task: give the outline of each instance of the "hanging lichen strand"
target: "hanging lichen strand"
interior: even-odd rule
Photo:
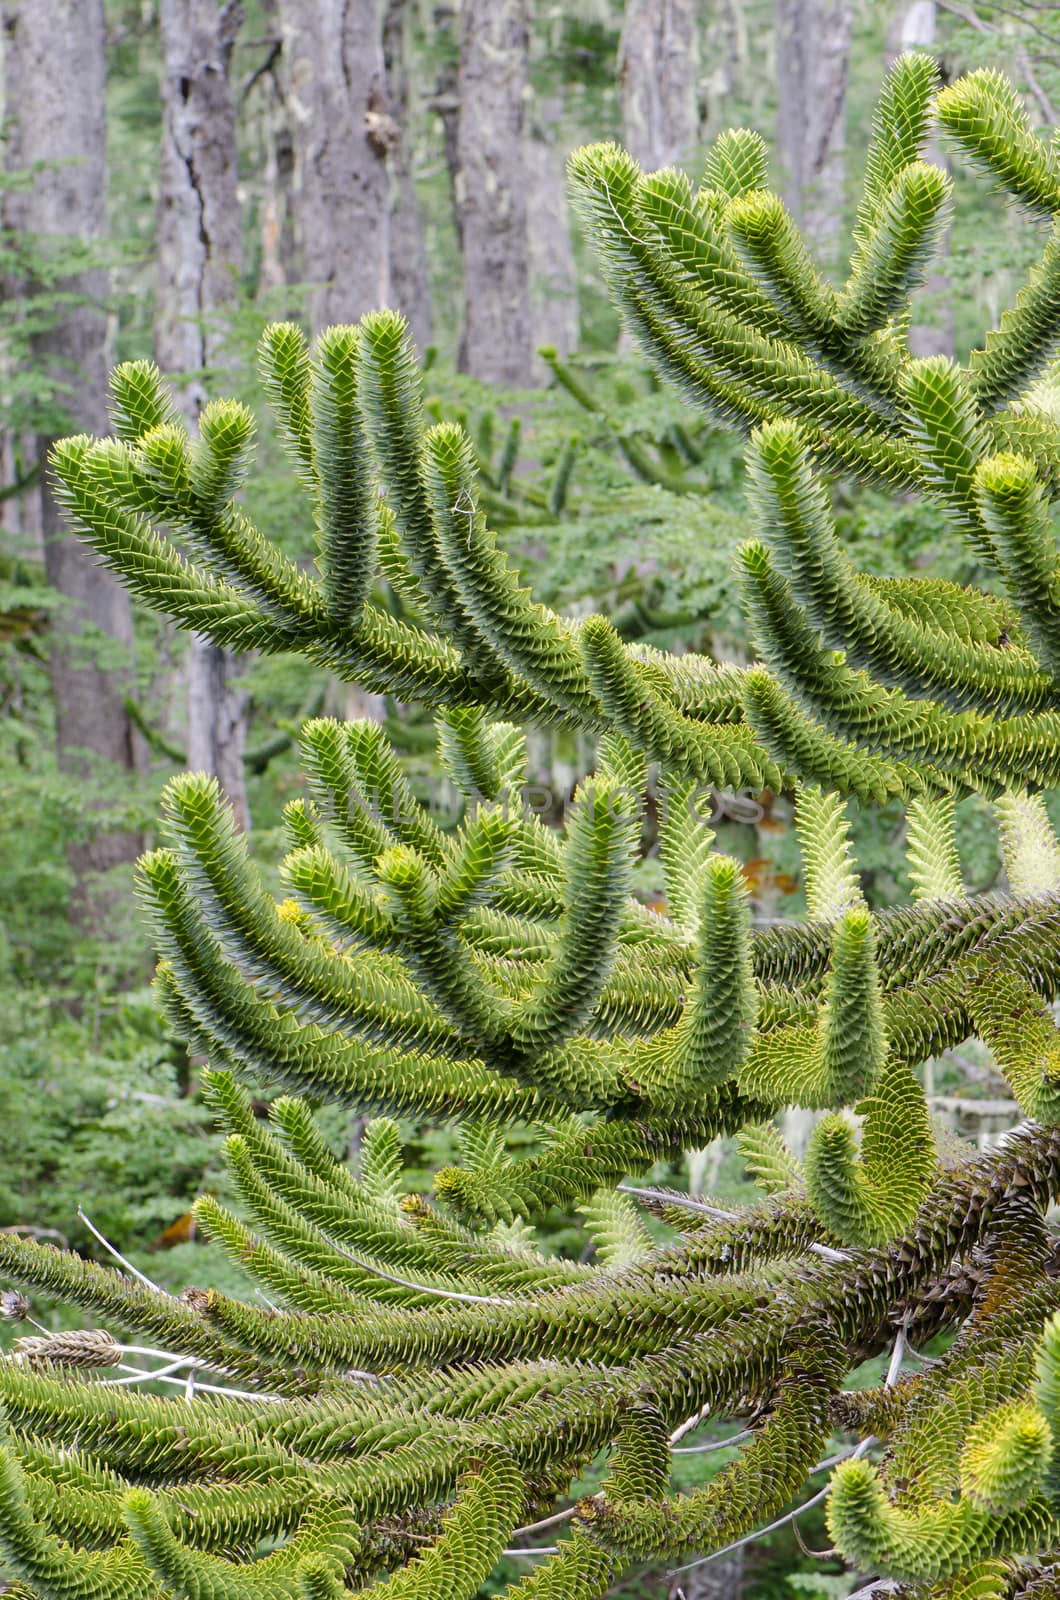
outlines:
[[[1060,1292],[1044,1211],[1060,1194],[1060,1041],[1048,1005],[1060,992],[1060,852],[1037,794],[1060,781],[1060,578],[1049,507],[1060,490],[1060,426],[1032,391],[1060,330],[1060,162],[1028,129],[1010,85],[984,70],[939,92],[931,60],[907,55],[892,70],[877,115],[847,284],[822,280],[765,174],[757,136],[727,133],[710,153],[704,190],[674,171],[646,176],[615,146],[584,149],[571,162],[574,188],[624,321],[652,366],[712,415],[745,430],[758,530],[739,558],[759,664],[745,669],[628,646],[602,616],[572,622],[535,603],[487,527],[471,443],[458,426],[425,427],[416,363],[400,316],[386,311],[322,335],[312,353],[294,326],[267,330],[262,379],[316,520],[317,572],[303,572],[251,525],[239,503],[254,419],[235,402],[210,404],[192,441],[146,362],[114,374],[114,438],[62,443],[54,466],[70,519],[141,601],[235,650],[293,651],[347,679],[437,708],[440,760],[468,803],[460,827],[446,831],[418,804],[379,726],[312,721],[302,736],[312,799],[289,807],[285,902],[266,892],[213,782],[187,775],[168,790],[162,845],[141,862],[141,892],[160,955],[159,995],[175,1031],[210,1062],[205,1084],[227,1132],[236,1209],[205,1196],[198,1222],[261,1282],[260,1304],[190,1289],[181,1297],[10,1234],[0,1235],[3,1278],[78,1304],[100,1328],[33,1339],[0,1367],[0,1571],[47,1600],[334,1600],[349,1589],[436,1600],[473,1597],[506,1546],[555,1509],[590,1460],[611,1453],[603,1488],[554,1529],[555,1545],[512,1590],[524,1600],[591,1600],[646,1557],[680,1563],[749,1534],[796,1502],[836,1428],[851,1441],[827,1498],[831,1539],[858,1572],[915,1584],[916,1595],[1045,1596],[1060,1586]],[[945,223],[950,181],[919,154],[937,128],[1051,231],[1025,287],[967,365],[910,358],[903,337],[909,299]],[[836,537],[821,471],[838,471],[940,505],[1005,597],[923,577],[882,581],[855,572]],[[795,791],[810,920],[754,931],[738,865],[715,851],[697,800],[710,786]],[[937,1154],[917,1066],[974,1034],[989,1045],[1028,1121],[989,1155]],[[638,1194],[675,1231],[654,1244],[628,1193],[658,1160],[737,1131],[765,1198],[735,1216],[656,1188]],[[524,718],[597,736],[598,758],[561,836],[522,809]],[[913,907],[876,915],[864,904],[849,850],[847,803],[906,801]],[[953,847],[953,801],[971,790],[996,801],[1011,894],[968,897]],[[704,1413],[745,1420],[750,1434],[719,1478],[688,1494],[669,1488],[673,1438]],[[455,1122],[463,1160],[437,1173],[432,1201],[402,1193],[397,1115]],[[658,765],[668,916],[650,914],[629,892],[648,764]],[[582,1208],[596,1252],[586,1265],[541,1254],[529,1225],[552,1205]],[[356,1177],[329,1154],[308,1107],[326,1099],[372,1115]],[[163,1348],[176,1399],[109,1386],[125,1333]],[[800,1166],[770,1124],[791,1105],[823,1110]],[[939,1362],[901,1374],[901,1351],[946,1328],[956,1335]],[[845,1389],[852,1367],[890,1349],[895,1357],[879,1389]],[[245,1086],[285,1090],[262,1123]],[[381,576],[397,602],[388,611],[372,598]]]

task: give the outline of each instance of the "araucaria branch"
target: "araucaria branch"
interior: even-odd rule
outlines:
[[[416,362],[400,315],[382,311],[307,345],[294,326],[270,327],[261,348],[262,380],[316,523],[317,571],[299,569],[250,523],[239,502],[255,425],[243,405],[213,402],[191,440],[153,367],[128,363],[113,376],[114,437],[63,442],[53,462],[69,518],[140,600],[226,648],[296,653],[352,682],[436,709],[440,760],[468,806],[453,830],[421,808],[379,726],[314,720],[302,736],[312,800],[289,807],[284,903],[267,893],[213,781],[191,774],[167,792],[163,845],[141,861],[140,888],[160,958],[158,994],[175,1031],[206,1058],[239,1210],[202,1198],[199,1224],[255,1275],[269,1305],[192,1290],[180,1298],[9,1234],[0,1236],[0,1270],[10,1285],[61,1295],[112,1330],[160,1343],[178,1396],[160,1399],[113,1380],[126,1348],[105,1335],[35,1337],[1,1367],[0,1554],[4,1573],[46,1600],[334,1600],[347,1591],[470,1600],[514,1538],[555,1511],[589,1461],[611,1452],[604,1488],[555,1525],[556,1544],[510,1592],[526,1600],[593,1600],[635,1562],[707,1555],[785,1513],[839,1430],[851,1438],[827,1495],[829,1533],[852,1567],[936,1596],[1060,1593],[1060,1282],[1044,1213],[1060,1195],[1060,852],[1040,795],[1060,782],[1060,578],[1051,507],[1060,490],[1060,414],[1039,381],[1060,335],[1060,158],[1033,135],[1006,80],[982,70],[939,91],[933,62],[913,54],[894,65],[878,109],[846,284],[825,281],[765,176],[758,137],[729,132],[713,148],[702,190],[674,170],[648,175],[610,144],[577,153],[570,179],[623,321],[653,369],[713,418],[745,432],[757,530],[738,558],[757,661],[746,669],[629,645],[602,615],[574,622],[536,603],[488,529],[471,442],[457,425],[426,426]],[[967,366],[908,355],[906,312],[948,216],[950,180],[920,153],[939,130],[1046,230],[1039,264]],[[854,569],[837,536],[823,475],[831,471],[933,503],[991,580],[981,591],[922,576],[880,581]],[[792,791],[808,886],[805,924],[754,929],[740,867],[715,849],[697,800],[707,789]],[[939,1152],[918,1067],[973,1035],[987,1043],[1028,1120],[990,1154]],[[599,749],[562,836],[520,806],[526,720],[584,730]],[[851,853],[847,807],[896,797],[907,805],[912,907],[878,914],[865,905]],[[659,1160],[736,1132],[764,1190],[760,1204],[730,1215],[637,1181]],[[954,849],[953,803],[973,791],[996,804],[1010,891],[971,899]],[[706,1412],[748,1424],[733,1461],[703,1489],[670,1489],[671,1443]],[[403,1193],[396,1116],[455,1122],[463,1160],[437,1174],[431,1201]],[[630,894],[648,766],[659,770],[667,915],[655,915]],[[371,1115],[357,1176],[329,1154],[308,1106],[325,1099]],[[531,1226],[550,1206],[582,1207],[596,1253],[578,1263],[539,1251]],[[789,1105],[823,1111],[799,1163],[772,1124]],[[902,1375],[900,1353],[944,1329],[955,1335],[940,1360]],[[857,1363],[895,1349],[893,1369],[877,1389],[844,1388]],[[247,1090],[282,1088],[263,1124]],[[655,1211],[671,1232],[646,1230],[638,1205]],[[377,603],[381,575],[401,612]]]

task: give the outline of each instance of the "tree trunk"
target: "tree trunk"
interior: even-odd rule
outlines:
[[[26,191],[9,195],[8,224],[38,237],[41,246],[100,245],[105,221],[105,108],[104,13],[102,0],[16,0],[3,6],[5,102],[8,124],[7,167],[17,171],[45,162]],[[131,678],[133,633],[129,598],[115,578],[98,566],[64,524],[46,477],[42,478],[41,525],[47,579],[69,603],[52,640],[50,663],[60,767],[76,782],[87,785],[96,771],[134,772],[139,748],[124,704]],[[57,385],[56,393],[74,431],[106,434],[109,357],[106,313],[107,273],[90,267],[51,286],[71,298],[50,327],[33,337],[33,353],[40,372]],[[67,850],[75,878],[72,914],[83,930],[99,932],[111,897],[95,876],[134,859],[141,843],[135,833],[100,830]],[[51,440],[39,437],[36,450],[43,474]]]
[[[390,259],[391,291],[394,304],[407,317],[417,349],[422,352],[431,340],[431,309],[430,286],[422,217],[413,177],[412,158],[413,145],[412,108],[407,63],[407,0],[387,0],[382,34],[387,96],[393,125],[389,159],[390,175]]]
[[[432,34],[438,58],[437,74],[430,105],[441,123],[444,155],[450,186],[454,222],[459,248],[463,253],[459,136],[459,19],[454,7],[446,3],[433,6],[432,17]]]
[[[294,143],[280,96],[277,90],[267,115],[266,144],[261,215],[261,256],[258,292],[262,296],[296,281],[292,196],[295,162]]]
[[[739,0],[718,0],[705,23],[702,51],[705,68],[702,103],[699,109],[698,139],[701,144],[709,144],[731,121],[729,106],[747,68],[749,49],[746,21]]]
[[[710,1561],[676,1577],[669,1592],[671,1600],[739,1600],[743,1592],[744,1568],[744,1551],[741,1549]]]
[[[155,342],[158,361],[164,371],[188,375],[181,402],[192,430],[206,396],[201,375],[216,365],[225,334],[225,317],[235,301],[242,253],[237,182],[236,109],[229,76],[230,53],[244,14],[240,0],[161,0],[160,15],[163,61],[163,117],[159,217],[159,283]],[[241,827],[249,826],[243,763],[246,696],[233,682],[238,669],[234,656],[206,640],[192,638],[188,658],[188,758],[190,767],[215,774],[229,798]]]
[[[836,265],[843,213],[845,112],[854,0],[774,0],[778,105],[777,120],[778,151],[784,175],[784,199],[824,266]]]
[[[211,772],[231,802],[237,823],[245,832],[250,829],[250,819],[244,767],[247,695],[238,682],[240,659],[237,655],[204,639],[191,637],[187,666],[188,763],[191,770]]]
[[[295,150],[282,76],[282,32],[278,0],[262,0],[262,11],[268,32],[264,47],[268,53],[257,71],[257,80],[263,80],[267,102],[262,117],[262,136],[264,152],[261,180],[260,227],[261,255],[257,292],[266,295],[295,281],[292,192],[295,163]]]
[[[917,358],[940,354],[955,358],[955,334],[950,279],[941,263],[948,246],[949,232],[948,227],[939,247],[939,265],[926,276],[917,307],[929,320],[915,321],[910,326],[908,340],[911,354]],[[935,42],[937,11],[936,0],[907,0],[896,13],[888,39],[889,62],[905,51],[931,49]],[[925,147],[924,159],[946,170],[948,165],[944,148],[938,139],[932,138]]]
[[[42,563],[44,559],[41,488],[38,475],[37,440],[35,434],[4,430],[0,442],[0,481],[8,491],[21,482],[24,486],[20,492],[7,495],[0,504],[0,527],[4,532],[6,549],[24,559]],[[0,382],[9,383],[13,375],[13,363],[4,360],[0,373]]]
[[[647,172],[689,161],[695,150],[698,122],[696,84],[697,75],[696,0],[627,0],[618,56],[618,77],[621,90],[624,144]]]
[[[378,0],[281,0],[285,76],[293,123],[295,151],[294,201],[303,280],[314,286],[310,319],[318,331],[332,324],[356,322],[365,312],[392,303],[388,152],[396,130],[388,112]]]
[[[528,93],[529,0],[464,0],[459,75],[458,153],[460,230],[464,254],[465,326],[459,366],[481,380],[508,388],[527,387],[532,380],[532,360],[526,164],[524,150]]]
[[[562,103],[558,94],[536,102],[526,145],[528,208],[532,223],[528,230],[533,344],[534,351],[541,344],[553,345],[563,357],[576,349],[579,332],[576,264],[571,237],[565,170],[567,149],[556,133],[562,126]],[[543,362],[534,375],[543,380],[547,370]]]

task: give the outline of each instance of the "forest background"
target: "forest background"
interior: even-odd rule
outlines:
[[[66,535],[46,478],[48,441],[70,431],[106,432],[106,373],[115,360],[152,355],[174,379],[190,423],[210,393],[256,398],[255,341],[268,320],[295,318],[314,332],[387,303],[406,312],[422,356],[432,411],[471,426],[494,521],[537,596],[572,614],[604,609],[627,638],[741,661],[748,651],[731,580],[732,555],[745,529],[739,444],[692,415],[629,353],[565,199],[564,159],[587,139],[616,138],[649,170],[676,163],[696,173],[704,146],[726,125],[759,128],[774,150],[774,178],[827,270],[837,270],[885,64],[905,46],[934,50],[947,80],[983,62],[1006,69],[1040,129],[1060,120],[1060,8],[1046,0],[1000,4],[843,0],[467,0],[9,0],[2,9],[4,167],[0,264],[6,302],[0,345],[0,1226],[98,1253],[98,1231],[164,1283],[233,1284],[233,1270],[192,1236],[191,1199],[223,1184],[210,1115],[197,1093],[196,1063],[166,1033],[150,995],[151,956],[132,892],[132,861],[152,843],[160,787],[186,764],[218,774],[268,871],[283,805],[300,791],[297,726],[315,713],[383,718],[419,793],[456,822],[456,804],[433,762],[433,727],[427,715],[309,672],[304,661],[234,659],[143,612]],[[1002,202],[957,167],[954,218],[942,260],[917,299],[913,352],[966,355],[1025,272],[1036,241],[1007,228]],[[859,568],[887,574],[924,566],[961,581],[984,580],[967,555],[936,561],[937,514],[834,483],[834,499]],[[714,810],[723,847],[743,861],[759,921],[800,914],[801,891],[784,796],[717,796]],[[985,1144],[1019,1116],[986,1057],[932,1064],[932,1105],[959,1133]],[[695,1594],[845,1594],[786,1536],[722,1571],[703,1569]],[[266,429],[246,497],[258,521],[295,559],[311,560],[314,536]],[[872,904],[902,902],[900,808],[858,814],[858,853]],[[565,733],[532,734],[533,805],[556,819],[594,753]],[[972,888],[987,889],[1001,871],[984,807],[960,807],[961,850]],[[741,1193],[740,1163],[720,1141],[671,1178],[722,1196]],[[407,1152],[424,1177],[448,1155],[446,1130],[407,1127]],[[638,889],[650,903],[662,894],[649,811]],[[355,1154],[359,1127],[332,1121],[334,1148]],[[571,1248],[573,1219],[555,1216],[553,1247]]]

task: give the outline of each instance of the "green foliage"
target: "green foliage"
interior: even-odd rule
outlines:
[[[319,535],[313,571],[266,539],[237,495],[249,469],[254,419],[242,401],[212,401],[191,440],[150,367],[118,369],[113,440],[65,440],[54,457],[65,508],[87,543],[153,609],[227,646],[284,653],[438,714],[440,759],[464,809],[447,828],[421,802],[380,725],[315,717],[302,740],[311,798],[288,807],[283,903],[252,859],[214,782],[189,774],[167,785],[160,844],[141,860],[139,886],[160,959],[158,995],[174,1033],[211,1063],[203,1083],[223,1125],[234,1204],[203,1195],[197,1223],[262,1289],[261,1304],[215,1288],[173,1294],[11,1235],[0,1235],[0,1272],[105,1321],[108,1332],[22,1341],[0,1371],[7,1432],[0,1485],[0,1552],[17,1581],[43,1596],[338,1596],[368,1587],[419,1597],[469,1595],[605,1454],[609,1475],[568,1509],[574,1526],[511,1593],[593,1600],[638,1562],[723,1549],[783,1512],[814,1475],[836,1429],[853,1435],[827,1497],[830,1537],[849,1562],[939,1595],[997,1588],[997,1557],[1017,1573],[1060,1553],[1054,1434],[1057,1291],[1043,1216],[1060,1191],[1056,1031],[1048,1007],[1060,994],[1057,845],[1037,793],[1060,779],[1051,525],[1060,432],[1046,413],[1016,409],[1060,330],[1051,242],[1014,305],[968,364],[911,360],[901,330],[950,204],[950,185],[919,159],[934,116],[1024,206],[1060,205],[1053,155],[1026,129],[1004,81],[979,73],[940,92],[932,62],[912,56],[894,67],[875,126],[848,280],[837,291],[819,277],[783,205],[765,190],[759,141],[729,135],[711,152],[705,193],[675,172],[647,176],[611,144],[578,152],[571,176],[620,313],[653,369],[711,417],[746,431],[759,536],[739,553],[744,605],[759,660],[748,668],[632,642],[603,614],[567,616],[534,598],[490,523],[513,485],[514,434],[499,455],[452,419],[432,425],[402,318],[380,311],[307,347],[288,325],[263,340],[265,383]],[[942,577],[862,573],[843,545],[821,473],[831,468],[925,499],[1004,596]],[[798,926],[755,925],[740,863],[712,847],[703,794],[768,788],[794,796],[808,917]],[[985,1154],[936,1144],[920,1068],[972,1036],[986,1042],[1030,1122]],[[739,1211],[626,1180],[740,1129],[766,1197]],[[533,719],[596,743],[595,762],[559,835],[521,803],[529,756],[514,723]],[[913,907],[872,910],[856,870],[850,799],[907,805]],[[957,800],[996,800],[1009,891],[972,898],[964,889],[952,825]],[[709,1414],[750,1419],[750,1439],[706,1482],[672,1477],[675,1442]],[[458,1158],[437,1172],[432,1197],[406,1191],[398,1159],[403,1115],[455,1123]],[[162,1400],[97,1376],[130,1354],[109,1328],[151,1339],[186,1398]],[[651,765],[658,766],[666,904],[653,913],[632,893]],[[371,1114],[357,1174],[333,1155],[313,1115],[320,1101]],[[536,1229],[554,1208],[582,1211],[593,1254],[550,1255]],[[790,1107],[824,1111],[798,1164],[771,1125]],[[844,1388],[849,1373],[894,1343],[886,1378],[867,1389]],[[900,1374],[903,1348],[952,1333],[937,1363]],[[545,509],[560,514],[573,466],[560,454]],[[666,464],[626,441],[625,460],[644,475]],[[265,1119],[251,1095],[282,1088]],[[552,364],[573,399],[581,378]]]

